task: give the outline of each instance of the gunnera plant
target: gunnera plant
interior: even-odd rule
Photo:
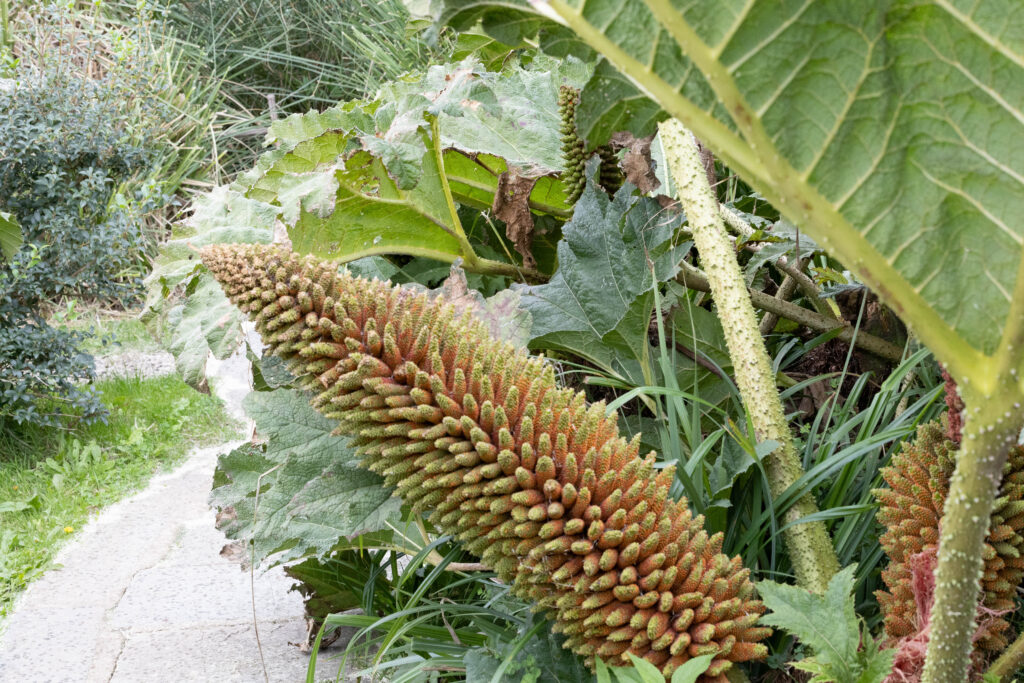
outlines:
[[[555,620],[554,628],[569,636],[565,644],[593,664],[593,657],[620,664],[629,652],[649,660],[667,676],[690,658],[706,654],[715,656],[703,679],[722,682],[732,663],[763,658],[769,629],[756,625],[764,609],[740,560],[721,554],[722,534],[709,536],[685,504],[668,498],[672,467],[655,472],[653,456],[638,457],[638,441],[620,438],[614,414],[606,415],[604,403],[588,405],[583,394],[557,386],[551,364],[489,336],[483,323],[423,294],[339,273],[336,265],[264,245],[219,245],[203,249],[202,258],[234,304],[251,316],[271,350],[283,357],[313,396],[311,403],[359,446],[366,467],[379,473],[416,512],[430,512],[429,520],[487,562],[517,595],[531,601]]]
[[[877,517],[886,529],[879,540],[891,563],[881,574],[888,590],[875,593],[883,615],[888,645],[895,645],[902,639],[913,637],[923,630],[919,615],[913,568],[914,559],[924,553],[936,554],[939,540],[939,525],[955,466],[957,445],[948,438],[950,426],[946,417],[919,427],[915,441],[904,445],[881,472],[889,488],[875,490],[874,494],[881,504]],[[1006,647],[1009,624],[1002,616],[1015,609],[1015,596],[1024,574],[1024,448],[1018,446],[1010,449],[998,498],[996,502],[984,548],[984,568],[981,602],[982,621],[976,642],[979,649],[993,653]]]

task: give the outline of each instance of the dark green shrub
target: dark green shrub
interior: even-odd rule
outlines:
[[[0,210],[13,213],[21,224],[25,244],[9,261],[0,265],[0,420],[52,425],[71,415],[90,421],[104,415],[98,399],[79,385],[93,376],[92,359],[75,348],[81,337],[48,326],[43,311],[47,302],[65,296],[124,302],[137,296],[147,266],[142,215],[159,200],[159,191],[149,184],[124,185],[147,169],[153,158],[162,105],[155,91],[151,56],[142,37],[130,30],[111,33],[63,10],[49,9],[30,26],[5,59],[8,78],[0,82]]]

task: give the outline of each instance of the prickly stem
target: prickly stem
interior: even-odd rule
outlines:
[[[696,144],[690,132],[677,120],[669,119],[659,126],[669,168],[672,173],[711,287],[718,315],[721,320],[743,402],[749,412],[759,441],[773,440],[780,444],[767,459],[766,466],[772,495],[779,496],[804,474],[784,413],[753,308],[732,246],[721,218],[718,202],[709,186]],[[786,512],[784,537],[799,584],[812,591],[822,593],[839,566],[834,548],[823,522],[792,523],[817,511],[816,501],[806,494]]]

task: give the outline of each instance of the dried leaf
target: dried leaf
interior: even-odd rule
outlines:
[[[500,174],[492,208],[494,216],[506,223],[506,235],[523,258],[523,265],[527,268],[536,268],[536,263],[531,250],[533,236],[534,220],[529,208],[529,198],[537,178],[520,176],[514,170]]]
[[[626,153],[620,165],[627,181],[637,187],[642,193],[647,194],[657,189],[661,184],[656,175],[653,161],[651,155],[651,144],[655,135],[639,138],[627,131],[621,131],[614,134],[609,142],[613,150],[625,149]]]

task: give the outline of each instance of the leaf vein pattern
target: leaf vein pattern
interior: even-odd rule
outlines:
[[[730,64],[725,65],[730,72],[734,72],[763,49],[774,41],[800,19],[807,10],[814,4],[814,0],[808,0],[793,15],[779,26],[762,40],[745,53],[737,60]],[[723,50],[727,45],[722,46]]]
[[[994,225],[1007,235],[1018,245],[1024,245],[1024,238],[1004,223],[997,217],[991,213],[983,203],[968,193],[961,189],[945,183],[930,173],[915,161],[910,161],[924,177],[938,187],[950,193],[961,197],[970,203]]]
[[[718,45],[714,46],[709,46],[712,54],[717,61],[722,53],[742,25],[750,11],[755,4],[755,0],[749,0],[744,6]]]
[[[990,33],[986,31],[973,20],[973,15],[978,6],[977,1],[969,14],[965,14],[956,9],[948,0],[933,0],[935,4],[943,9],[958,21],[972,33],[984,42],[991,48],[1024,70],[1024,56],[1016,53],[1012,49]]]
[[[876,48],[876,42],[873,41],[869,43],[864,56],[864,67],[857,82],[849,93],[841,110],[835,117],[831,130],[827,131],[826,137],[822,142],[818,152],[808,165],[806,169],[802,174],[802,179],[807,180],[817,167],[835,140],[853,106],[859,99],[858,94],[870,75],[877,72],[877,70],[869,68],[869,64]]]

